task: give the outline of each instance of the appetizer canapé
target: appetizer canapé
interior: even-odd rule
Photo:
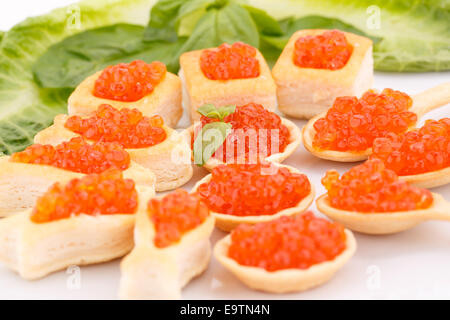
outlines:
[[[254,225],[241,225],[234,229],[231,234],[218,242],[215,247],[214,254],[221,264],[231,272],[246,285],[253,289],[276,293],[292,292],[305,290],[322,284],[330,279],[354,254],[356,247],[355,239],[350,231],[346,230],[340,225],[314,216],[310,211],[301,215],[279,218],[275,220]]]
[[[31,280],[43,277],[52,272],[63,269],[71,265],[83,265],[104,262],[123,256],[133,248],[133,230],[135,219],[135,213],[141,210],[145,210],[145,205],[150,197],[154,196],[154,189],[146,187],[136,187],[133,181],[129,179],[124,179],[121,172],[116,170],[109,170],[103,173],[87,175],[79,179],[73,179],[66,184],[56,183],[41,197],[37,201],[34,208],[0,220],[0,261],[10,268],[19,273],[21,277]]]
[[[187,130],[190,135],[191,145],[194,149],[194,156],[197,151],[194,147],[194,142],[202,128],[207,124],[222,121],[231,125],[231,131],[224,142],[206,162],[203,166],[209,170],[220,164],[227,163],[236,163],[241,162],[250,163],[254,163],[260,158],[274,162],[282,162],[293,153],[300,143],[301,140],[300,131],[296,125],[287,119],[281,118],[276,114],[255,103],[250,103],[242,106],[238,106],[228,115],[221,120],[209,115],[201,115],[201,122]]]
[[[166,124],[171,127],[175,127],[182,114],[181,97],[181,83],[179,78],[175,75],[166,71],[165,65],[160,62],[153,62],[148,64],[143,61],[137,60],[127,64],[122,63],[97,72],[80,83],[68,100],[68,110],[70,115],[88,116],[95,112],[100,104],[109,104],[118,109],[127,108],[136,108],[148,117],[157,114],[163,117]]]
[[[278,107],[281,112],[292,117],[308,119],[328,109],[332,104],[336,97],[354,95],[359,96],[371,87],[373,82],[373,72],[372,41],[367,38],[350,33],[333,30],[329,31],[328,30],[301,30],[293,34],[272,70],[272,74],[277,86]]]
[[[147,211],[138,213],[135,229],[135,249],[121,262],[121,279],[119,296],[123,299],[181,299],[181,290],[190,280],[204,271],[209,263],[211,250],[210,245],[210,236],[214,226],[214,217],[210,215],[208,207],[201,201],[197,194],[189,194],[183,190],[177,190],[172,193],[160,198],[154,198],[149,201]]]
[[[253,224],[265,221],[273,220],[281,216],[295,215],[306,210],[314,199],[314,190],[307,177],[292,167],[278,165],[273,163],[258,163],[256,164],[236,164],[220,165],[214,168],[211,174],[199,181],[193,190],[198,193],[216,218],[216,227],[228,232],[240,224]]]
[[[163,191],[176,188],[187,182],[192,176],[192,169],[190,161],[191,152],[188,144],[178,132],[164,125],[162,117],[158,115],[150,116],[144,116],[139,110],[124,108],[119,110],[109,105],[100,105],[96,112],[87,117],[59,115],[55,117],[53,125],[37,134],[34,139],[35,143],[50,144],[54,145],[80,135],[89,141],[104,141],[118,143],[127,151],[130,156],[131,160],[151,170],[156,175],[156,191]]]
[[[276,86],[272,78],[269,67],[261,53],[255,48],[240,42],[230,45],[225,43],[216,48],[187,52],[180,56],[180,75],[183,85],[183,104],[190,113],[192,121],[198,120],[200,116],[196,111],[199,106],[209,103],[219,106],[231,104],[240,105],[252,102],[260,104],[270,110],[274,111],[277,105],[276,94]]]
[[[76,137],[55,146],[35,144],[20,152],[14,154],[10,157],[0,157],[0,216],[5,216],[32,207],[37,197],[41,195],[55,182],[67,182],[74,178],[81,178],[84,174],[99,173],[109,169],[117,169],[123,171],[125,178],[133,179],[138,185],[146,185],[154,189],[155,179],[153,172],[130,160],[129,154],[118,143],[100,142],[90,144],[81,137]]]

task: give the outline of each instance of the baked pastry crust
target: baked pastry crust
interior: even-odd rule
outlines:
[[[267,109],[271,111],[275,111],[277,105],[276,90],[276,86],[271,74],[270,69],[261,53],[257,50],[256,57],[260,65],[260,75],[254,78],[226,80],[212,80],[204,76],[199,63],[201,54],[204,50],[199,50],[183,53],[180,57],[180,67],[179,76],[182,82],[183,94],[183,104],[186,110],[190,111],[190,118],[192,123],[200,119],[200,115],[196,112],[197,108],[207,103],[211,103],[217,106],[230,105],[244,105],[251,102],[263,105]],[[213,47],[208,50],[214,50]]]
[[[248,216],[238,216],[227,214],[219,213],[211,211],[215,218],[216,227],[221,230],[226,232],[230,232],[240,224],[254,224],[274,220],[283,216],[289,216],[296,215],[303,212],[307,210],[313,201],[315,197],[315,191],[311,182],[311,190],[310,194],[303,199],[294,207],[288,208],[280,211],[275,214],[270,215]],[[193,193],[198,189],[201,184],[209,182],[212,178],[212,174],[209,174],[202,179],[196,183],[192,190]],[[297,173],[302,173],[295,168],[285,165],[277,164],[278,167],[283,167],[288,168],[290,172]]]
[[[163,117],[165,123],[171,127],[175,127],[181,117],[183,112],[182,105],[181,81],[177,76],[167,71],[164,80],[155,87],[152,93],[135,102],[128,102],[105,99],[94,96],[93,93],[95,82],[103,71],[101,70],[88,77],[82,82],[78,86],[71,95],[68,100],[68,114],[73,115],[88,116],[97,110],[98,106],[102,104],[108,104],[118,109],[125,108],[136,108],[145,115],[149,116],[157,114]]]
[[[145,148],[141,148],[125,149],[130,155],[131,160],[145,168],[149,169],[156,175],[156,191],[165,191],[174,189],[186,183],[192,178],[193,172],[191,161],[191,151],[190,146],[180,133],[164,125],[164,129],[168,137],[162,142],[153,146]],[[57,115],[54,119],[54,124],[38,133],[34,138],[34,143],[56,145],[80,135],[65,128],[65,123],[70,116],[66,115]]]
[[[414,175],[403,176],[399,176],[400,180],[406,181],[411,184],[420,188],[432,188],[448,184],[450,183],[450,167],[449,167],[438,170]]]
[[[121,214],[92,216],[83,214],[64,219],[38,224],[30,220],[32,208],[18,214],[0,220],[0,262],[16,272],[23,278],[29,280],[39,279],[51,273],[65,268],[72,265],[84,265],[105,262],[123,256],[133,248],[133,231],[136,214]],[[153,188],[140,186],[137,188],[139,196],[139,210],[145,210],[147,202],[154,194]]]
[[[281,163],[286,159],[293,154],[300,144],[302,140],[301,130],[291,121],[281,117],[282,124],[287,127],[290,135],[290,140],[288,144],[283,152],[273,154],[265,158],[266,161],[277,163]],[[209,171],[220,165],[225,163],[223,161],[212,157],[202,166]],[[199,122],[184,130],[183,133],[184,138],[188,141],[189,145],[191,144],[191,138],[194,131],[194,127],[201,124]]]
[[[84,174],[70,171],[47,165],[22,163],[9,161],[9,156],[0,157],[0,217],[2,217],[17,213],[26,209],[33,207],[37,198],[46,192],[49,187],[56,182],[65,183],[73,179],[82,177]],[[133,179],[137,185],[143,185],[148,187],[154,189],[156,178],[152,171],[143,167],[135,162],[131,162],[129,168],[123,171],[124,178]]]
[[[301,68],[295,65],[292,59],[296,40],[300,37],[304,36],[321,34],[327,30],[311,29],[294,32],[272,70],[272,75],[277,85],[278,109],[285,114],[299,119],[309,119],[318,114],[327,110],[333,103],[336,97],[343,96],[359,96],[373,86],[373,72],[372,41],[368,38],[345,32],[344,33],[348,41],[353,47],[353,52],[347,63],[343,68],[335,70],[307,68]]]
[[[214,256],[222,265],[236,276],[239,280],[252,289],[273,293],[283,293],[303,291],[320,285],[330,280],[333,276],[353,255],[356,250],[356,242],[352,232],[346,229],[345,232],[347,238],[346,245],[346,249],[333,260],[314,265],[309,268],[304,270],[298,269],[288,269],[269,272],[262,268],[246,266],[241,265],[234,260],[228,257],[228,250],[231,243],[231,236],[229,235],[216,243],[214,250]]]
[[[119,294],[120,299],[181,299],[181,289],[193,278],[201,274],[208,266],[211,254],[210,236],[214,228],[214,216],[210,215],[202,224],[183,235],[179,242],[165,248],[157,248],[153,242],[155,232],[154,227],[146,211],[141,211],[137,214],[134,235],[135,246],[131,253],[124,258],[121,263],[121,276]]]

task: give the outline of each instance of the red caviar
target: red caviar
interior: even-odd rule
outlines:
[[[389,89],[384,89],[380,95],[369,90],[359,99],[355,97],[338,97],[324,118],[318,119],[314,124],[314,128],[316,132],[313,141],[314,148],[342,151],[363,151],[371,147],[374,139],[388,135],[390,133],[402,133],[415,124],[417,120],[417,115],[407,110],[412,106],[412,100],[407,94]]]
[[[159,248],[165,248],[179,241],[184,234],[204,222],[209,215],[209,211],[207,207],[201,200],[199,196],[195,194],[189,194],[186,190],[178,189],[160,199],[151,199],[148,204],[148,214],[154,225],[156,233],[154,240],[155,246]]]
[[[35,144],[28,147],[23,151],[16,153],[11,156],[11,161],[34,164],[48,165],[75,172],[87,174],[96,173],[100,173],[108,169],[113,168],[121,170],[127,169],[130,164],[130,156],[118,143],[110,143],[98,142],[92,145],[88,143],[81,137],[76,137],[67,142],[64,142],[56,146],[48,145]]]
[[[289,217],[285,216],[269,222],[252,225],[242,224],[231,232],[231,242],[228,252],[228,256],[242,265],[262,268],[270,272],[287,269],[307,269],[312,266],[323,262],[332,260],[346,249],[346,237],[344,229],[341,225],[314,216],[311,211],[300,215]]]
[[[298,66],[304,68],[326,69],[333,70],[340,69],[345,66],[353,52],[353,47],[347,40],[345,35],[343,32],[336,30],[329,30],[320,35],[300,37],[296,40],[293,58],[294,63]]]
[[[373,157],[381,159],[388,168],[394,171],[400,176],[419,174],[442,169],[450,166],[450,118],[445,118],[438,121],[432,120],[428,120],[423,127],[399,135],[393,134],[388,135],[384,138],[375,139],[373,146]]]
[[[74,215],[84,214],[91,215],[132,214],[136,212],[138,201],[138,197],[133,180],[129,179],[123,179],[122,172],[115,170],[109,170],[103,173],[88,175],[80,179],[74,179],[64,186],[59,183],[55,183],[43,196],[38,199],[30,217],[33,222],[38,223],[43,223],[68,218]]]
[[[143,148],[153,146],[162,142],[166,139],[167,135],[163,127],[164,122],[161,116],[157,115],[150,117],[144,116],[139,110],[124,108],[120,110],[106,104],[102,104],[97,110],[93,116],[84,119],[79,116],[72,116],[66,121],[65,126],[68,129],[83,136],[87,139],[96,141],[115,142],[119,143],[125,148]]]
[[[322,183],[328,191],[328,196],[332,207],[340,209],[365,213],[378,212],[387,212],[406,211],[420,209],[425,209],[431,206],[433,199],[432,194],[428,190],[415,187],[410,185],[406,182],[398,180],[398,176],[392,170],[386,169],[382,161],[378,159],[371,159],[360,165],[354,167],[340,177],[336,170],[329,170],[322,180]]]
[[[95,83],[93,93],[96,97],[113,100],[127,102],[134,102],[153,92],[154,88],[163,80],[166,74],[166,67],[162,62],[156,61],[149,64],[140,60],[136,60],[130,63],[123,63],[105,68]]]
[[[281,119],[278,115],[265,109],[261,104],[250,103],[243,106],[237,106],[235,112],[224,118],[224,122],[232,124],[232,132],[227,136],[226,140],[222,146],[218,148],[213,156],[220,159],[225,162],[235,162],[239,159],[249,159],[250,155],[257,154],[267,157],[275,153],[283,152],[290,141],[290,134],[288,128],[282,124]],[[208,123],[219,121],[218,119],[214,119],[202,116],[201,121],[202,126]],[[227,153],[227,147],[233,146],[233,150]],[[195,130],[200,131],[200,125]],[[192,137],[192,145],[194,141],[194,137]]]
[[[206,77],[212,80],[224,80],[237,79],[254,78],[260,76],[260,68],[258,59],[256,57],[256,49],[249,45],[241,42],[237,42],[231,45],[224,43],[214,50],[204,50],[200,57],[200,66],[203,73]]]
[[[257,164],[236,164],[220,165],[212,170],[212,177],[209,182],[201,184],[197,191],[211,210],[220,213],[238,216],[248,216],[271,215],[288,208],[294,207],[311,192],[311,186],[309,180],[305,175],[291,172],[285,167],[278,168],[269,163]]]

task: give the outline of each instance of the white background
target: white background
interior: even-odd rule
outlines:
[[[328,299],[351,298],[355,299],[438,298],[450,298],[450,222],[426,222],[408,231],[399,234],[386,236],[372,236],[356,234],[358,249],[355,255],[350,261],[331,281],[320,287],[303,293],[284,295],[272,295],[249,290],[213,259],[209,268],[202,276],[192,281],[183,291],[183,298],[191,299]],[[80,287],[73,286],[71,275],[63,271],[55,273],[39,281],[27,282],[0,265],[0,298],[7,299],[21,298],[30,299],[112,299],[116,298],[120,274],[118,260],[113,262],[81,268],[81,278]],[[413,94],[446,81],[450,81],[450,72],[410,74],[381,73],[375,72],[375,88],[380,89],[388,87],[404,91]],[[16,23],[30,16],[44,13],[56,7],[69,4],[74,1],[60,0],[15,0],[9,1],[1,0],[0,5],[0,30],[6,30]],[[285,162],[298,168],[308,175],[315,187],[318,195],[325,192],[319,181],[326,170],[334,168],[342,173],[352,166],[347,164],[339,164],[314,158],[300,146],[294,155]],[[439,119],[443,117],[450,117],[450,106],[448,105],[426,115],[426,118]],[[433,189],[450,201],[450,185]],[[201,169],[197,169],[194,178],[186,187],[188,189],[206,173]],[[213,236],[213,243],[225,235],[217,230]],[[180,123],[181,127],[189,125],[185,117]],[[305,121],[295,121],[301,127]],[[312,210],[320,215],[313,205]]]

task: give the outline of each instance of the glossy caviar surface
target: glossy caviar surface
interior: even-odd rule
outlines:
[[[400,176],[419,174],[439,170],[450,166],[450,118],[445,118],[438,121],[428,119],[423,127],[399,135],[393,134],[388,135],[384,138],[375,139],[373,146],[373,153],[372,157],[381,159],[384,163],[386,167],[394,171]]]
[[[74,215],[84,214],[91,215],[132,214],[136,212],[138,204],[138,197],[133,180],[129,179],[123,179],[122,173],[117,170],[109,170],[103,173],[88,175],[80,179],[73,179],[67,185],[63,185],[56,183],[41,197],[37,201],[30,218],[34,223],[43,223],[68,218]]]
[[[119,110],[109,105],[103,104],[97,110],[93,116],[84,119],[79,116],[72,116],[65,122],[65,127],[70,130],[81,135],[87,139],[96,141],[115,142],[119,143],[125,148],[143,148],[153,146],[160,143],[166,139],[167,135],[163,127],[164,122],[161,116],[157,115],[150,117],[144,116],[139,110],[124,108]]]
[[[93,93],[96,97],[113,100],[127,102],[134,102],[139,100],[153,92],[154,88],[163,80],[167,72],[166,67],[163,63],[156,61],[149,64],[140,60],[136,60],[130,63],[123,63],[105,68],[95,83]]]
[[[298,38],[295,43],[293,58],[294,64],[300,67],[305,68],[326,69],[333,70],[340,69],[345,66],[352,54],[353,50],[352,45],[348,42],[344,33],[337,30],[331,30],[315,36],[306,36]]]
[[[181,240],[183,234],[202,224],[209,215],[209,211],[207,207],[201,200],[199,196],[195,194],[190,194],[184,190],[178,189],[160,199],[151,199],[148,204],[148,214],[154,225],[156,233],[153,241],[156,247],[161,248],[167,247]]]
[[[407,94],[390,89],[384,89],[380,95],[371,91],[367,91],[360,99],[348,96],[336,98],[334,104],[327,112],[326,116],[315,121],[314,128],[316,132],[313,141],[313,146],[318,149],[334,150],[339,151],[363,151],[372,147],[374,139],[385,136],[391,133],[402,133],[415,124],[417,120],[417,115],[407,110],[412,106],[412,100]]]
[[[316,217],[310,211],[300,215],[287,217],[285,216],[269,222],[252,225],[246,225],[242,224],[231,232],[231,242],[227,255],[241,265],[262,268],[268,271],[274,271],[288,269],[306,269],[312,266],[323,262],[332,260],[346,249],[346,237],[344,229],[341,225]]]
[[[56,146],[48,145],[35,144],[28,147],[23,151],[13,154],[10,160],[14,162],[18,162],[34,164],[48,165],[75,172],[87,174],[94,173],[100,173],[108,169],[113,168],[121,170],[127,169],[130,164],[130,157],[120,144],[99,142],[94,144],[90,144],[80,137],[75,137]]]
[[[371,159],[360,165],[354,167],[340,177],[338,172],[334,170],[329,170],[322,180],[322,183],[328,191],[328,195],[331,206],[340,209],[364,213],[379,212],[387,212],[406,211],[420,209],[425,209],[431,206],[433,201],[432,194],[428,190],[415,187],[410,185],[406,182],[398,180],[398,176],[392,170],[386,169],[382,161],[378,159]]]
[[[311,186],[308,179],[304,174],[292,173],[286,168],[282,167],[280,168],[268,163],[261,164],[236,164],[220,165],[212,170],[212,177],[209,182],[201,184],[197,191],[208,206],[210,210],[214,212],[238,216],[248,216],[271,215],[288,208],[294,207],[311,192]]]
[[[216,150],[213,157],[220,159],[224,162],[237,162],[237,159],[244,160],[252,159],[251,155],[262,155],[266,157],[276,153],[283,152],[290,141],[290,134],[288,128],[282,124],[280,117],[276,114],[267,110],[260,104],[250,103],[246,105],[236,107],[236,111],[224,118],[224,122],[231,124],[233,130],[227,137],[223,145]],[[208,123],[214,122],[219,120],[201,116],[201,122],[202,126]],[[196,129],[196,134],[201,129],[199,125]],[[231,145],[231,151],[227,151]],[[192,137],[192,144],[195,137]]]
[[[221,45],[216,49],[203,51],[200,57],[200,66],[203,73],[206,77],[212,80],[224,80],[237,79],[254,78],[260,76],[260,69],[259,62],[256,57],[256,49],[249,45],[241,42],[237,42],[232,45],[225,43]]]

